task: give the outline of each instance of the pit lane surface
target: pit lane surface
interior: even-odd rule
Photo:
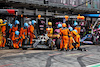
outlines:
[[[87,49],[88,51],[87,52],[83,51],[83,52],[75,50],[76,51],[71,51],[65,52],[65,51],[49,50],[20,50],[22,49],[16,50],[0,50],[1,51],[0,54],[0,67],[84,67],[95,64],[100,63],[100,46],[88,46]]]

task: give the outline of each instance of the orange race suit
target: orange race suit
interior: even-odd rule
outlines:
[[[19,35],[18,37],[15,36],[15,32],[12,32],[11,37],[12,35],[11,39],[13,42],[13,47],[18,49],[19,47],[18,41],[17,40],[19,39]]]
[[[67,28],[63,28],[61,31],[62,38],[64,47],[67,51],[68,48],[69,39],[68,35],[69,29]]]
[[[77,32],[73,30],[72,33],[73,36],[76,43],[77,43],[76,48],[79,48],[80,46],[80,36]]]
[[[2,32],[3,36],[1,46],[0,47],[4,48],[6,43],[6,37],[5,39],[6,33],[6,26],[2,26]]]
[[[81,28],[80,26],[76,26],[75,29],[76,30],[78,31],[78,34],[80,34]]]
[[[34,28],[31,24],[29,27],[30,39],[30,44],[34,43],[32,41],[35,36],[34,33]]]
[[[14,32],[18,30],[18,26],[14,27],[13,25],[12,30]]]
[[[71,50],[75,47],[71,44],[73,44],[73,38],[74,40],[72,31],[70,31],[69,36],[69,49]]]
[[[20,43],[22,45],[20,45],[22,48],[23,39],[25,39],[24,30],[22,26],[20,30],[19,33],[20,31],[19,38],[20,38],[18,42],[18,45]]]

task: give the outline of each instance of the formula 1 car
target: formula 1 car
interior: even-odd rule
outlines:
[[[100,18],[98,18],[96,22],[94,24],[92,28],[94,28],[88,31],[92,31],[86,35],[86,36],[82,38],[80,42],[84,44],[98,44],[99,43],[100,35],[99,31],[100,31],[97,27],[97,25],[100,20]]]
[[[34,44],[33,42],[33,44],[29,44],[29,38],[25,38],[27,39],[23,40],[23,44],[21,48],[24,50],[27,50],[27,48],[36,48],[49,49],[54,49],[55,47],[55,43],[52,39],[47,36],[39,36],[35,39],[33,39]],[[7,47],[8,45],[9,49],[13,49],[13,43],[11,39],[9,38],[7,38]],[[20,47],[20,44],[19,45]]]
[[[33,39],[33,43],[34,42],[31,46],[29,43],[29,39],[25,39],[25,41],[23,41],[24,43],[22,47],[22,49],[33,48],[37,48],[50,49],[54,49],[55,42],[50,38],[46,35],[45,36],[41,35],[42,36],[39,36],[35,39]]]

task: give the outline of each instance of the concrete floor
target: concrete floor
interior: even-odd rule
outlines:
[[[76,50],[72,51],[67,51],[69,52],[65,51],[51,50],[29,50],[31,49],[27,50],[16,49],[10,50],[8,49],[0,50],[0,67],[85,67],[89,65],[100,63],[100,46],[94,46],[88,45],[90,46],[81,46],[83,47],[87,47],[85,48],[89,51],[82,51],[84,52]]]

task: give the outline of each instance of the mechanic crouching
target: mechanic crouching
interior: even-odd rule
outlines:
[[[18,44],[20,44],[20,47],[22,47],[23,42],[25,39],[26,37],[27,39],[27,33],[28,23],[24,23],[24,27],[25,28],[21,27],[19,37],[20,38]]]
[[[14,31],[16,32],[12,33],[13,35],[12,36],[13,46],[15,49],[19,49],[19,43],[18,45],[19,41],[18,43],[19,39],[19,31]]]
[[[80,48],[80,36],[77,31],[77,30],[74,29],[72,32],[72,34],[76,43],[75,48],[79,50]]]
[[[28,23],[24,23],[24,33],[25,39],[23,39],[23,44],[22,42],[23,46],[25,44],[30,44],[26,41],[28,41]]]

